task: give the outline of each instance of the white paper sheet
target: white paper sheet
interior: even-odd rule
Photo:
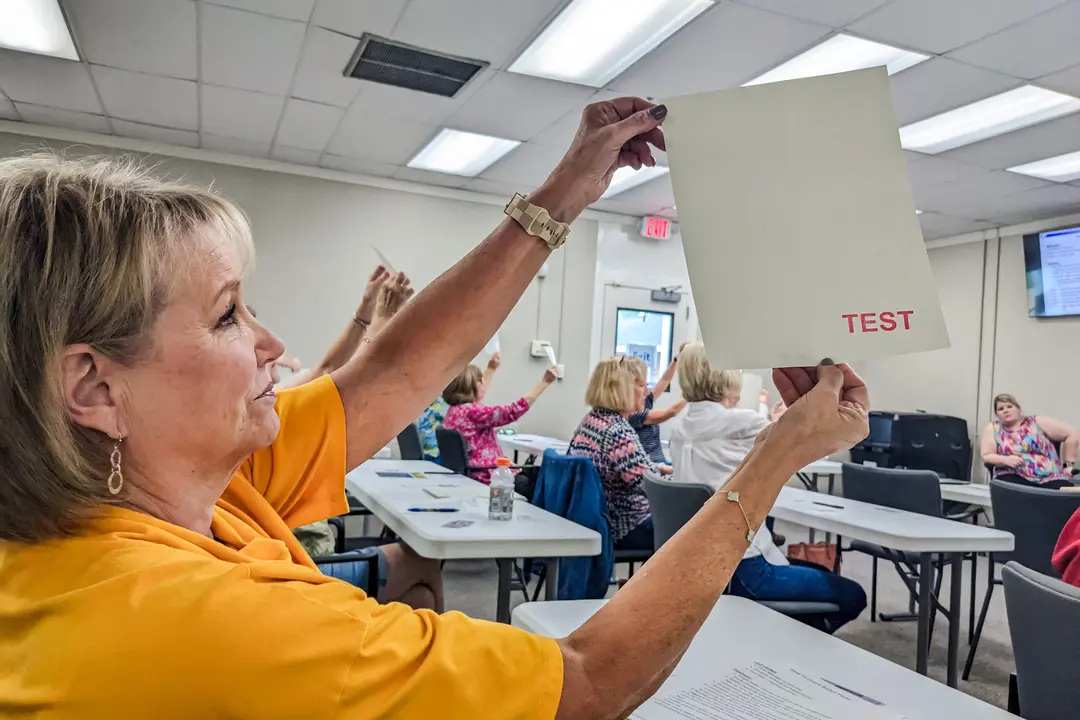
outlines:
[[[664,127],[684,249],[703,339],[714,367],[753,368],[815,364],[826,357],[842,362],[948,347],[947,333],[909,187],[885,69],[873,69],[667,99],[669,111]]]
[[[500,344],[498,331],[496,332],[486,345],[481,354],[489,356],[500,351]]]
[[[674,684],[679,686],[676,690],[659,692],[630,716],[634,720],[900,720],[900,716],[871,698],[855,693],[808,672],[788,667],[773,667],[761,662],[750,662],[742,666],[732,667],[722,672],[711,671],[709,680],[692,683],[665,683],[665,689]]]
[[[384,254],[372,243],[371,246],[377,255],[379,259],[381,264],[392,274],[396,274],[397,271]]]

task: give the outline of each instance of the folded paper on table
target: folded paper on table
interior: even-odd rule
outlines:
[[[666,99],[669,113],[664,126],[682,239],[703,340],[714,367],[749,368],[812,365],[826,357],[845,362],[948,347],[948,335],[910,191],[885,69],[866,70]]]

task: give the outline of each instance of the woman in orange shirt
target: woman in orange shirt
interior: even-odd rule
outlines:
[[[848,368],[797,369],[776,373],[775,380],[790,409],[764,436],[726,486],[741,493],[741,502],[710,502],[609,604],[567,639],[544,639],[510,627],[378,601],[316,569],[289,529],[346,510],[342,477],[393,438],[490,339],[552,251],[548,244],[508,217],[470,254],[413,298],[363,352],[329,375],[277,396],[269,374],[283,343],[245,310],[241,283],[251,244],[247,222],[233,205],[207,192],[161,182],[111,160],[71,161],[42,156],[0,161],[0,682],[0,718],[233,718],[588,719],[624,717],[660,685],[701,626],[747,546],[747,524],[759,525],[785,481],[803,465],[866,436],[866,388]],[[617,167],[653,165],[650,145],[662,147],[664,107],[625,97],[588,106],[568,155],[529,200],[559,222],[571,222],[605,191]]]

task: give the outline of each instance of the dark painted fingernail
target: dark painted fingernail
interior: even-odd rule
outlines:
[[[665,118],[667,114],[668,110],[664,104],[660,104],[650,109],[649,113],[653,118],[657,120],[661,120]]]
[[[835,365],[834,361],[829,358],[825,358],[821,360],[820,365],[823,366],[831,366]]]

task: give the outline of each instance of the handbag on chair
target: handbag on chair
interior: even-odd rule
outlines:
[[[788,546],[788,557],[793,560],[816,565],[829,572],[839,572],[841,561],[841,557],[836,543],[793,543]]]

